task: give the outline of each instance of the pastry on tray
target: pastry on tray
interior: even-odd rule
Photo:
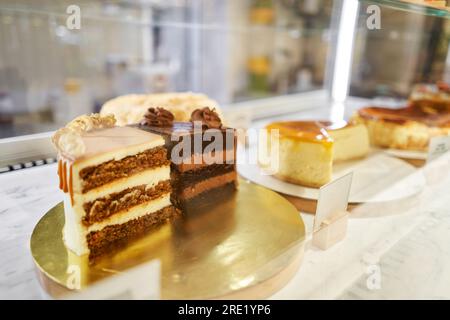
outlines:
[[[174,117],[169,111],[160,108],[149,110],[140,124],[118,127],[113,115],[103,116],[96,114],[80,116],[56,132],[52,139],[58,153],[58,172],[60,179],[60,187],[64,192],[65,225],[63,235],[66,246],[78,255],[88,254],[91,259],[103,254],[116,244],[142,235],[168,220],[185,213],[187,208],[193,210],[207,203],[212,205],[224,200],[226,195],[232,194],[237,189],[237,179],[235,161],[235,129],[224,128],[217,113],[208,108],[194,110],[191,116],[193,122],[173,122]],[[179,158],[170,154],[179,148],[182,162],[178,163]],[[219,139],[225,138],[222,144],[214,142]],[[197,138],[201,144],[197,149]],[[203,139],[209,135],[217,138],[210,138]],[[188,157],[192,146],[192,155]]]
[[[171,112],[174,116],[176,121],[189,122],[192,111],[207,106],[214,109],[223,120],[223,116],[217,102],[202,94],[187,92],[180,93],[167,93],[145,94],[132,94],[121,96],[106,102],[102,107],[100,113],[102,115],[113,114],[117,121],[117,125],[121,126],[140,122],[149,108],[161,107]]]
[[[444,112],[450,112],[450,85],[443,81],[439,81],[435,84],[419,84],[415,85],[409,98],[409,102],[410,106],[414,109],[418,109],[422,111],[427,113]]]
[[[356,122],[361,123],[366,125],[370,136],[371,143],[377,147],[398,149],[405,150],[426,151],[431,138],[435,136],[450,135],[450,112],[437,112],[433,109],[424,108],[415,105],[397,109],[378,107],[366,107],[357,111],[353,118]]]
[[[334,123],[326,121],[287,121],[283,122],[275,122],[266,126],[266,130],[278,130],[279,134],[279,153],[271,152],[271,156],[279,158],[271,160],[278,160],[278,169],[274,177],[296,184],[312,187],[319,187],[327,183],[331,180],[333,163],[365,157],[369,151],[369,141],[367,131],[364,125],[353,123]]]

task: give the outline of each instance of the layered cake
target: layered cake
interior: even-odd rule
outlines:
[[[194,110],[206,106],[214,108],[218,115],[222,117],[220,109],[217,102],[202,94],[186,92],[180,93],[168,93],[146,94],[133,94],[121,96],[106,102],[102,107],[100,113],[102,115],[113,114],[117,120],[117,125],[121,126],[138,123],[142,119],[149,108],[161,107],[171,112],[174,116],[176,121],[189,122],[191,114]]]
[[[333,162],[337,162],[365,157],[369,151],[369,141],[367,131],[364,125],[353,123],[344,123],[340,124],[324,121],[288,121],[284,122],[275,122],[266,126],[266,130],[278,130],[279,134],[279,153],[271,156],[278,157],[279,167],[274,177],[293,183],[311,187],[319,187],[329,182],[332,176],[332,168]]]
[[[357,111],[353,118],[356,122],[366,124],[370,138],[372,144],[379,147],[409,150],[426,151],[430,140],[432,136],[450,135],[450,112],[436,112],[434,108],[429,108],[414,106],[410,106],[405,108],[394,109],[379,107],[369,107],[363,108]]]
[[[64,239],[68,248],[79,255],[88,254],[92,257],[102,254],[109,246],[143,234],[155,226],[177,215],[178,211],[171,203],[170,162],[168,158],[163,137],[157,134],[131,127],[117,127],[113,116],[102,117],[97,114],[77,118],[55,133],[53,140],[58,152],[58,171],[60,179],[60,188],[64,191],[65,197],[64,203],[65,213]]]
[[[418,109],[423,111],[427,113],[446,112],[450,112],[450,85],[442,81],[440,81],[435,84],[419,84],[414,87],[410,96],[409,100],[410,106],[414,109]]]
[[[207,108],[197,109],[193,111],[188,122],[182,122],[174,121],[174,115],[162,108],[150,108],[138,127],[143,130],[160,135],[164,138],[165,143],[171,163],[172,201],[180,210],[188,211],[192,209],[200,210],[199,208],[216,202],[233,193],[237,188],[236,155],[236,133],[234,129],[223,126],[220,117],[213,109]]]

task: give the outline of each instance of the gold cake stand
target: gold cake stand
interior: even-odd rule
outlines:
[[[159,259],[161,263],[161,299],[211,299],[218,298],[247,299],[268,297],[286,284],[299,268],[304,250],[305,227],[300,215],[293,205],[276,193],[265,188],[240,179],[239,191],[227,200],[202,213],[192,214],[162,226],[144,237],[101,259],[94,264],[89,264],[86,256],[79,257],[65,247],[62,235],[64,220],[63,204],[59,203],[45,214],[35,227],[30,241],[32,255],[37,267],[40,283],[51,296],[59,298],[71,291],[67,287],[70,266],[76,265],[81,271],[81,288],[86,287],[95,282],[150,260]]]

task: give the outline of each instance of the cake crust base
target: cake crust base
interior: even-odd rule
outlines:
[[[327,183],[320,183],[314,184],[316,183],[310,183],[297,179],[283,175],[279,174],[275,174],[274,176],[278,179],[286,182],[298,185],[305,186],[303,187],[319,188],[325,184]]]

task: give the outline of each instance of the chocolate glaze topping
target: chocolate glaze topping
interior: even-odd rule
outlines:
[[[141,122],[141,125],[145,125],[159,127],[170,127],[173,125],[174,119],[174,115],[169,111],[163,108],[149,108],[145,115],[144,114],[144,118]]]
[[[210,128],[215,128],[219,129],[222,127],[222,123],[220,118],[216,112],[215,109],[211,109],[207,107],[201,109],[197,109],[192,112],[190,121],[193,122],[198,121],[202,122],[202,127],[205,128],[212,129]]]

